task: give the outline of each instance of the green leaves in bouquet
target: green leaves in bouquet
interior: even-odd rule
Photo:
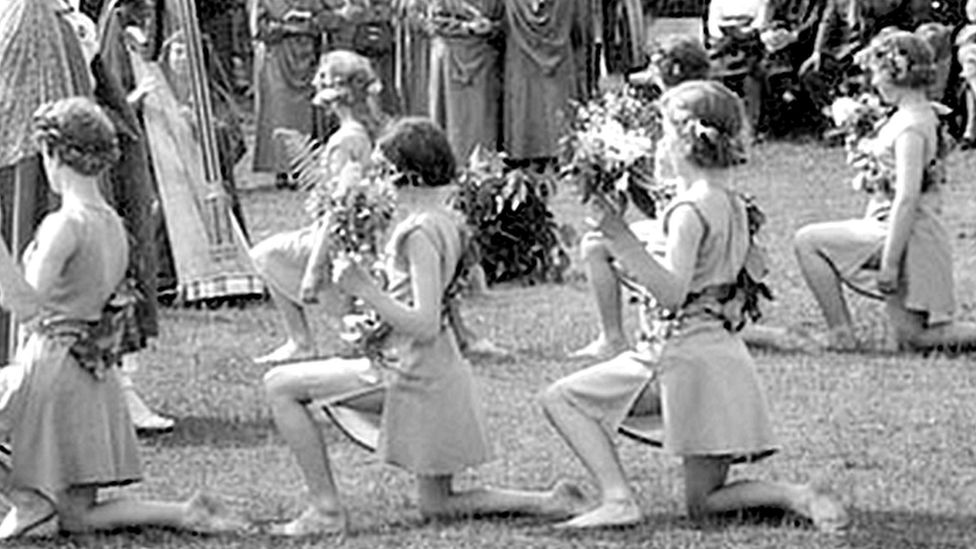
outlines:
[[[508,167],[501,154],[477,148],[472,154],[467,165],[462,169],[458,179],[457,191],[452,200],[453,206],[463,213],[472,233],[472,245],[477,248],[481,263],[489,283],[519,280],[530,283],[554,281],[561,281],[569,262],[566,247],[561,238],[559,228],[548,205],[548,199],[555,193],[553,175]]]

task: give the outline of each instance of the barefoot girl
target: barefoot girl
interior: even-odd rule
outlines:
[[[623,313],[621,302],[622,284],[627,274],[621,272],[609,247],[598,231],[585,233],[580,245],[581,260],[596,301],[600,330],[597,338],[583,347],[571,353],[570,358],[605,359],[613,356],[631,347],[624,332]],[[648,95],[655,97],[659,91],[666,90],[688,80],[708,78],[709,62],[708,54],[697,38],[675,35],[665,37],[653,52],[649,67],[637,77],[630,75],[631,82],[645,89]],[[648,219],[632,223],[630,229],[651,246],[660,234],[660,222]],[[656,168],[656,177],[671,179],[674,175],[665,164]]]
[[[945,177],[943,162],[944,139],[940,137],[940,119],[926,95],[936,73],[931,49],[920,37],[900,31],[879,36],[857,58],[870,74],[871,83],[884,101],[897,109],[862,150],[881,167],[866,189],[871,195],[865,218],[812,224],[799,229],[795,237],[795,251],[802,272],[827,322],[829,346],[842,350],[859,347],[842,289],[842,283],[868,296],[884,300],[897,345],[903,348],[963,348],[976,346],[976,325],[953,321],[954,299],[951,241],[941,220],[941,190]]]
[[[99,488],[137,482],[141,476],[135,435],[116,376],[106,371],[116,358],[117,324],[108,317],[108,300],[123,279],[128,257],[127,237],[121,219],[99,192],[98,177],[119,158],[115,129],[104,113],[90,100],[78,97],[41,105],[35,116],[34,125],[51,191],[61,196],[61,208],[45,217],[26,256],[25,274],[43,307],[14,363],[0,370],[0,426],[12,446],[12,467],[2,474],[12,508],[0,524],[0,539],[21,535],[57,515],[62,531],[79,532],[147,525],[165,526],[200,531],[222,531],[244,526],[229,516],[219,503],[203,494],[181,503],[115,499],[98,501]]]
[[[273,300],[283,316],[288,340],[276,350],[255,360],[260,363],[272,363],[314,355],[315,347],[304,307],[316,301],[318,292],[328,277],[325,252],[328,245],[325,226],[318,218],[321,212],[315,201],[325,199],[314,190],[307,205],[316,222],[302,229],[273,236],[256,245],[251,253],[258,270],[267,282]],[[378,107],[377,100],[381,85],[368,59],[350,51],[336,50],[323,55],[314,82],[317,91],[313,102],[329,109],[338,117],[340,125],[325,145],[325,174],[320,178],[330,184],[342,171],[367,162],[372,149],[372,142],[381,127],[383,116]]]
[[[820,527],[828,530],[845,524],[844,509],[810,487],[756,480],[727,481],[731,463],[759,460],[775,451],[768,411],[752,358],[734,330],[741,321],[745,292],[736,282],[752,249],[746,205],[741,197],[730,189],[730,167],[744,159],[742,141],[744,122],[741,100],[718,82],[689,81],[666,92],[661,99],[663,132],[656,154],[665,155],[678,172],[677,195],[664,211],[665,251],[663,258],[653,257],[617,214],[604,207],[597,227],[617,259],[656,302],[644,314],[652,326],[642,347],[559,380],[542,394],[546,415],[596,480],[600,490],[600,505],[562,524],[570,529],[635,524],[643,517],[610,438],[613,432],[622,428],[651,440],[634,422],[659,416],[663,417],[663,449],[683,457],[686,507],[695,519],[711,514],[753,507],[783,507],[810,518]]]
[[[336,487],[323,434],[309,405],[312,401],[330,404],[330,415],[337,420],[340,409],[383,414],[377,446],[383,460],[417,474],[420,513],[427,518],[447,518],[480,514],[511,513],[564,516],[579,508],[581,494],[571,486],[559,485],[551,491],[538,493],[488,489],[457,491],[452,486],[453,475],[490,460],[490,451],[471,367],[460,355],[454,334],[445,315],[444,291],[454,278],[463,248],[463,223],[445,204],[457,168],[444,132],[427,119],[401,119],[379,141],[373,161],[392,170],[399,218],[387,246],[390,291],[381,290],[360,266],[346,261],[335,263],[333,276],[342,290],[363,300],[393,328],[385,353],[399,358],[393,362],[372,363],[368,358],[300,362],[274,368],[265,377],[265,386],[276,425],[297,458],[310,493],[306,510],[296,519],[273,530],[278,534],[294,536],[343,530],[346,518]]]

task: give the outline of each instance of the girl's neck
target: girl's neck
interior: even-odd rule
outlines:
[[[896,102],[896,106],[900,109],[905,108],[910,108],[929,104],[929,101],[925,91],[913,90],[906,90]]]
[[[108,205],[100,191],[97,178],[74,173],[71,173],[62,175],[61,190],[62,205],[65,207],[75,206],[92,207],[104,207]]]
[[[687,165],[682,171],[678,186],[678,192],[684,192],[689,191],[695,188],[704,186],[725,189],[729,187],[730,174],[728,169],[715,169],[703,168]]]
[[[397,201],[399,209],[405,216],[408,215],[443,210],[450,192],[450,186],[442,187],[412,187],[401,189],[398,195]]]

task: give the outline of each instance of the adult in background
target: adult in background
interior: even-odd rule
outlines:
[[[434,15],[429,88],[430,117],[445,130],[455,155],[461,162],[465,162],[473,150],[479,146],[489,151],[499,150],[501,98],[501,27],[504,10],[503,0],[466,0],[453,5],[445,3],[445,8]]]
[[[283,159],[277,159],[272,139],[274,129],[281,127],[291,128],[308,135],[317,136],[314,111],[311,100],[313,92],[312,81],[315,74],[319,56],[323,51],[322,33],[337,26],[343,20],[335,14],[326,0],[254,0],[251,15],[251,29],[256,41],[254,69],[256,85],[256,117],[257,127],[253,166],[254,172],[271,172],[276,174],[276,184],[280,187],[291,187],[288,168],[282,165]]]
[[[128,99],[136,84],[130,57],[132,53],[126,43],[125,28],[131,25],[139,26],[146,18],[150,7],[145,0],[108,0],[99,19],[99,52],[92,66],[97,84],[95,91],[98,101],[110,116],[119,135],[120,159],[106,174],[107,190],[106,198],[122,216],[131,244],[127,276],[134,281],[139,291],[139,299],[133,324],[127,332],[127,351],[119,374],[129,412],[136,427],[142,433],[166,432],[174,428],[174,420],[155,413],[145,402],[134,387],[132,376],[139,368],[138,351],[145,349],[150,338],[158,337],[157,264],[158,253],[155,237],[156,220],[153,213],[157,195],[150,168],[144,128]]]
[[[586,3],[580,0],[545,1],[541,0],[505,0],[506,32],[504,67],[503,120],[503,148],[513,160],[548,160],[556,155],[558,142],[566,121],[565,110],[571,100],[584,95],[584,86],[579,77],[578,62],[571,38],[574,31],[587,23]]]
[[[893,27],[913,31],[920,23],[927,22],[931,17],[931,2],[927,0],[828,0],[818,27],[813,51],[800,68],[801,82],[817,110],[822,112],[833,100],[836,89],[855,66],[852,56],[877,34],[882,28]]]

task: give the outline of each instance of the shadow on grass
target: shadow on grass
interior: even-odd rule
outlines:
[[[976,516],[968,515],[950,515],[926,513],[914,513],[906,511],[886,511],[882,510],[862,511],[854,510],[853,515],[853,528],[847,536],[853,546],[857,547],[902,548],[963,549],[972,547],[976,540]]]
[[[190,447],[203,446],[211,448],[234,448],[260,446],[265,445],[276,436],[275,428],[270,419],[259,419],[249,420],[226,418],[202,417],[189,416],[179,418],[173,432],[153,437],[145,437],[141,440],[147,443],[163,447]]]

